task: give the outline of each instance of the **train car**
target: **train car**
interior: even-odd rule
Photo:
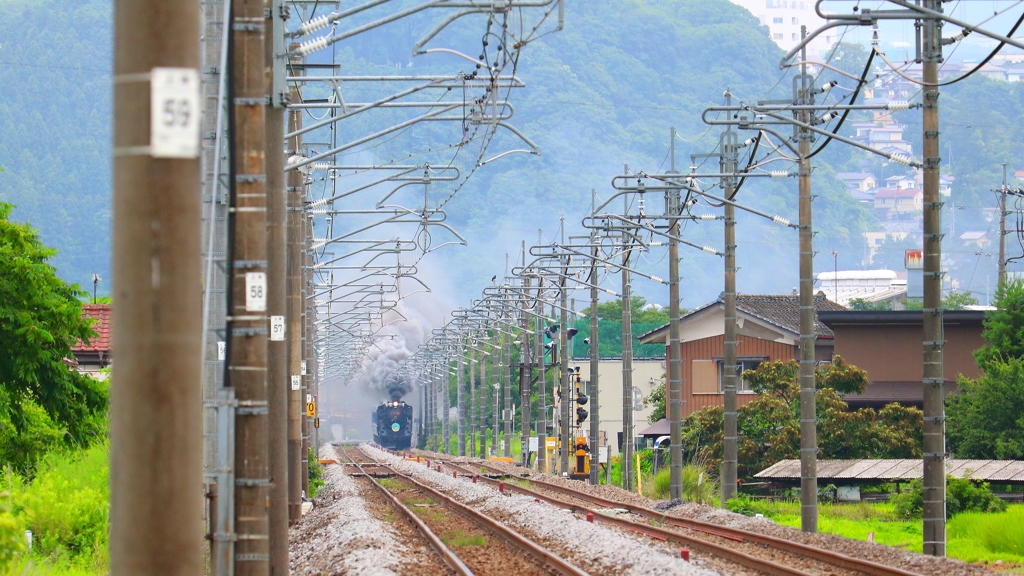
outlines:
[[[372,414],[373,434],[374,442],[384,448],[396,450],[408,449],[411,445],[413,421],[413,408],[402,400],[382,403]]]

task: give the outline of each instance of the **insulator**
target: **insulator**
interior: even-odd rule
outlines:
[[[327,170],[331,167],[331,163],[325,162],[315,162],[311,164],[312,170]]]
[[[324,206],[328,203],[328,199],[321,199],[323,200],[318,200],[311,203],[310,203],[309,207],[310,209],[317,208],[323,206]]]
[[[717,216],[712,214],[702,214],[697,217],[697,218],[701,220],[713,220],[717,219]]]
[[[325,209],[311,209],[310,211],[309,209],[309,214],[314,215],[322,215],[327,214],[327,210]]]
[[[298,32],[302,35],[308,34],[326,27],[330,24],[330,15],[322,15],[306,22],[299,28]]]
[[[833,87],[837,85],[838,85],[838,81],[834,80],[827,82],[820,88],[821,92],[824,92],[829,90]]]
[[[791,174],[787,171],[775,170],[769,172],[770,178],[786,178]]]
[[[705,245],[701,247],[701,250],[707,253],[715,255],[719,254],[719,253],[715,248]]]
[[[830,111],[820,117],[818,123],[825,123],[839,116],[839,113],[836,111]]]
[[[751,145],[756,141],[756,137],[751,137],[738,146],[738,148],[743,148]]]
[[[664,284],[665,282],[663,279],[657,276],[651,274],[650,279],[653,281]]]
[[[650,241],[652,242],[648,242],[648,246],[655,247],[663,246],[665,242],[657,241]]]
[[[902,154],[895,153],[890,155],[889,158],[890,160],[899,164],[908,165],[908,166],[912,163],[912,159]]]
[[[791,226],[791,222],[787,219],[777,215],[770,217],[772,221],[778,224],[786,226]]]
[[[329,42],[329,37],[325,36],[303,43],[299,46],[298,51],[301,55],[306,56],[313,52],[326,48]]]
[[[893,101],[888,103],[887,108],[889,110],[898,111],[902,111],[910,109],[910,101]]]

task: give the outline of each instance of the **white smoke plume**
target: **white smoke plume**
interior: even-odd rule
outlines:
[[[406,376],[397,372],[401,362],[414,354],[418,347],[430,337],[431,327],[428,321],[422,315],[399,304],[396,310],[385,314],[384,323],[397,321],[385,327],[376,340],[376,346],[372,346],[368,354],[369,366],[355,378],[354,383],[372,394],[378,395],[388,400],[397,400],[412,390],[413,384]]]

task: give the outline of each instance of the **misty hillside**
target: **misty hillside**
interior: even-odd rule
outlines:
[[[781,53],[752,15],[726,0],[592,1],[568,0],[565,29],[527,46],[515,72],[528,85],[509,96],[517,111],[510,122],[540,146],[542,156],[512,155],[481,168],[447,206],[450,223],[469,240],[469,247],[452,246],[428,256],[419,266],[436,292],[453,305],[462,305],[505,268],[505,253],[517,259],[521,242],[536,243],[539,227],[552,240],[564,215],[569,233],[579,233],[579,219],[589,210],[591,188],[602,198],[610,194],[610,179],[628,165],[633,170],[667,170],[669,126],[677,127],[677,169],[687,170],[691,153],[712,151],[719,130],[708,131],[699,114],[707,105],[720,104],[727,86],[737,101],[788,97],[790,82],[777,67]],[[0,23],[0,199],[19,205],[13,216],[40,229],[44,242],[61,250],[55,262],[62,277],[86,286],[93,272],[108,277],[110,224],[110,112],[111,6],[108,0],[0,0],[5,17]],[[1024,148],[1019,127],[1024,121],[1022,86],[971,79],[943,90],[943,152],[950,146],[959,184],[954,190],[959,230],[988,226],[980,209],[991,202],[1000,163],[1021,158]],[[836,249],[840,268],[857,268],[866,254],[861,233],[879,226],[873,214],[852,199],[833,174],[856,169],[860,156],[835,143],[814,160],[816,269],[831,270]],[[741,214],[737,229],[740,292],[790,292],[797,284],[796,232]],[[409,48],[437,16],[422,15],[338,44],[330,56],[343,65],[344,73],[394,71],[397,65],[413,72],[452,71],[452,60],[433,55],[411,59]],[[683,250],[684,307],[694,308],[716,297],[721,289],[722,260],[697,251]],[[377,161],[457,139],[457,125],[434,123],[401,133],[401,138],[367,147],[365,154]],[[796,181],[748,182],[739,196],[742,202],[795,220]],[[721,247],[721,224],[690,224],[683,234],[695,242]],[[479,40],[480,28],[468,17],[465,25],[447,32],[452,43]],[[393,112],[345,124],[341,135],[365,134]],[[634,292],[665,304],[667,288],[635,280]],[[663,253],[654,252],[639,266],[663,276],[667,264]],[[495,151],[523,146],[504,133],[496,139]],[[967,274],[977,259],[964,249],[963,267]],[[431,193],[432,202],[455,189],[450,186]],[[911,110],[903,121],[915,127],[917,112]]]

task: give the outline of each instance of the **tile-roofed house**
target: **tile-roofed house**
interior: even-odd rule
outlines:
[[[684,417],[706,406],[722,405],[721,373],[724,350],[724,303],[719,299],[694,310],[680,318],[680,356],[682,360]],[[799,352],[799,298],[795,295],[742,295],[737,295],[737,360],[742,370],[751,369],[765,361],[797,359]],[[816,343],[815,354],[817,360],[831,361],[833,333],[829,327],[816,319],[815,324]],[[639,337],[640,343],[667,343],[668,323]],[[846,310],[843,306],[829,300],[820,291],[815,297],[815,306],[818,312]],[[745,382],[740,383],[739,405],[747,404],[754,397]],[[666,349],[666,359],[670,360],[673,351]]]
[[[923,211],[923,191],[919,188],[902,189],[898,188],[884,188],[878,190],[874,196],[874,209],[884,218],[903,217]]]
[[[86,343],[81,341],[71,347],[79,371],[85,373],[98,373],[101,369],[110,365],[111,359],[111,304],[82,304],[82,316],[93,320],[92,329],[98,334]]]

